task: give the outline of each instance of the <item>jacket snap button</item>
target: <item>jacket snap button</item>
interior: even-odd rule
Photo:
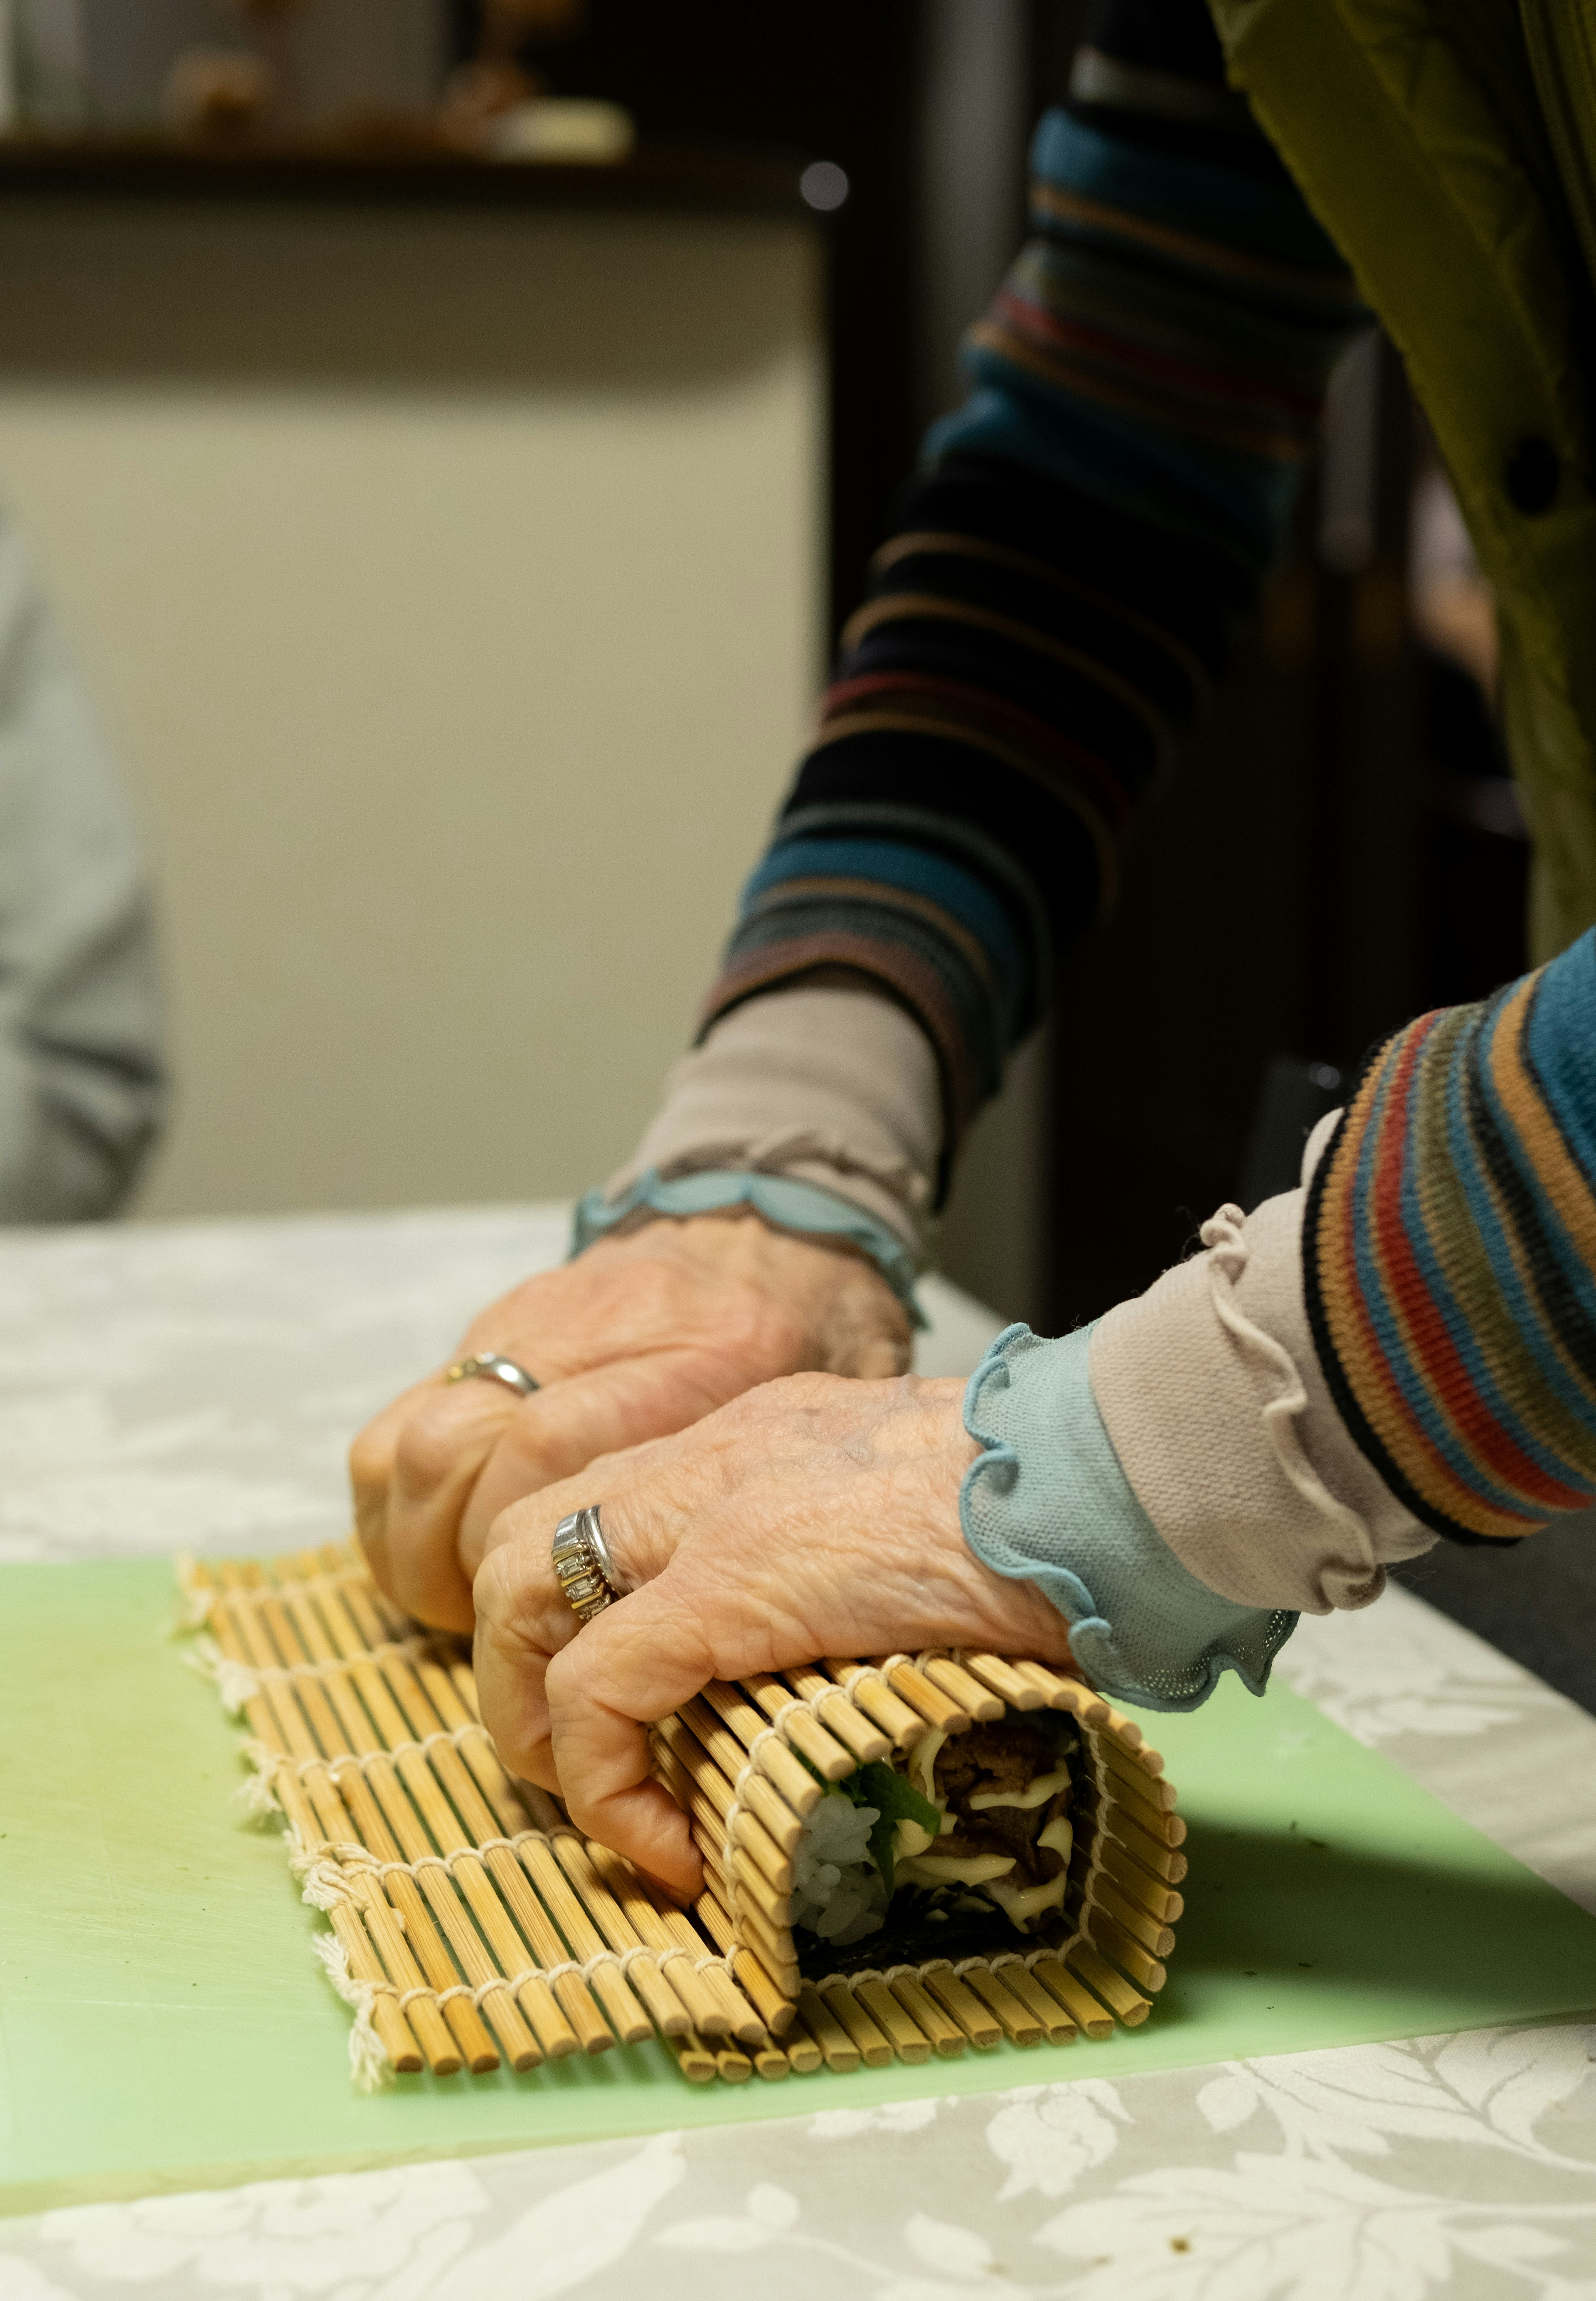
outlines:
[[[1537,435],[1528,435],[1516,443],[1506,464],[1506,488],[1511,504],[1523,515],[1533,516],[1544,512],[1551,506],[1557,492],[1560,470],[1558,456],[1548,440]]]

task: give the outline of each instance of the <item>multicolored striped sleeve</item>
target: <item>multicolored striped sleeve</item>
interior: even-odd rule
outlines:
[[[1481,1004],[1425,1015],[1394,1035],[1372,1058],[1313,1179],[1304,1228],[1304,1285],[1316,1351],[1350,1435],[1394,1494],[1434,1532],[1463,1543],[1511,1541],[1596,1500],[1596,930],[1555,960]]]
[[[775,984],[845,969],[907,1006],[936,1049],[943,1090],[946,1167],[969,1119],[1000,1084],[1006,1058],[1040,1019],[1057,959],[1113,899],[1126,841],[1199,711],[1279,543],[1333,360],[1364,320],[1341,262],[1261,142],[1233,131],[1150,140],[1132,116],[1139,85],[1168,78],[1098,59],[1115,100],[1047,115],[1033,146],[1032,238],[965,349],[972,396],[932,432],[900,527],[875,556],[869,597],[846,627],[834,677],[771,848],[754,875],[703,1023]]]

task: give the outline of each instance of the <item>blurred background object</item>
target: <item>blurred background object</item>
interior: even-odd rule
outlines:
[[[247,64],[297,126],[319,125],[374,111],[425,113],[435,102],[443,68],[446,27],[440,0],[10,0],[10,43],[19,124],[38,130],[153,131],[171,120],[174,75],[185,57],[210,59],[221,83],[226,58],[240,88]]]
[[[957,338],[996,287],[1022,234],[1028,129],[1065,91],[1084,11],[1076,0],[818,0],[798,12],[689,0],[311,0],[293,14],[182,0],[0,0],[0,472],[117,741],[157,861],[180,1102],[141,1207],[163,1215],[562,1195],[603,1177],[626,1153],[681,1043],[808,717],[825,660],[930,420],[958,397]],[[1140,838],[1118,912],[1065,966],[1055,1025],[1024,1051],[971,1142],[944,1227],[944,1267],[999,1310],[1057,1332],[1151,1282],[1216,1204],[1289,1186],[1309,1125],[1343,1093],[1369,1044],[1420,1008],[1481,996],[1523,968],[1527,843],[1493,720],[1494,615],[1393,350],[1371,332],[1338,374],[1293,541],[1203,738]],[[1575,1524],[1502,1566],[1450,1551],[1403,1570],[1416,1588],[1589,1701],[1589,1528]],[[162,155],[173,108],[190,144]]]
[[[13,0],[13,78],[24,116],[113,133],[157,128],[175,61],[196,52],[240,60],[190,110],[248,113],[250,59],[274,76],[238,153],[161,181],[157,161],[6,164],[0,208],[13,308],[0,325],[0,459],[128,750],[164,863],[184,1103],[147,1204],[156,1209],[574,1190],[619,1158],[689,1018],[740,877],[781,788],[825,657],[930,420],[958,397],[957,338],[996,286],[1022,233],[1028,129],[1065,88],[1082,12],[1074,0],[825,0],[791,15],[706,0],[311,0],[289,16],[190,0]],[[976,1131],[944,1229],[947,1268],[1001,1309],[1058,1328],[1149,1283],[1216,1202],[1283,1184],[1331,1075],[1349,1079],[1370,1042],[1422,1005],[1477,995],[1521,966],[1525,841],[1490,712],[1492,618],[1394,353],[1371,332],[1338,374],[1295,541],[1203,741],[1141,836],[1119,912],[1067,966],[1057,1017]],[[536,150],[550,100],[637,130],[637,150],[585,185],[559,164],[492,191],[467,151]],[[630,833],[672,843],[690,812],[698,845],[656,911],[627,875]],[[590,846],[592,807],[629,833]],[[303,158],[271,142],[292,115]]]

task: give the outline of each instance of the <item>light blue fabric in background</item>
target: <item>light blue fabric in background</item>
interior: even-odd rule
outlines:
[[[913,1290],[918,1268],[909,1249],[883,1224],[850,1201],[822,1187],[783,1176],[740,1170],[708,1170],[666,1180],[649,1168],[617,1201],[607,1201],[600,1189],[590,1190],[576,1205],[571,1252],[572,1259],[643,1206],[679,1218],[747,1204],[775,1227],[801,1235],[843,1239],[864,1252],[882,1272],[918,1329],[928,1325]]]
[[[1234,1669],[1250,1693],[1262,1694],[1274,1654],[1296,1626],[1297,1613],[1249,1609],[1215,1594],[1183,1566],[1165,1542],[1127,1481],[1098,1409],[1089,1377],[1090,1326],[1058,1340],[1043,1340],[1018,1323],[998,1336],[971,1379],[965,1397],[965,1427],[985,1449],[965,1475],[959,1497],[964,1534],[977,1556],[1005,1577],[1032,1580],[1067,1619],[1074,1657],[1092,1684],[1111,1699],[1158,1711],[1189,1711],[1207,1700],[1225,1669]]]

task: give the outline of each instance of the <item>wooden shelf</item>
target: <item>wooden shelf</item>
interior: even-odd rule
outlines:
[[[579,164],[489,159],[410,144],[392,147],[304,141],[288,145],[189,143],[154,136],[136,138],[0,138],[0,200],[74,197],[464,207],[784,216],[818,227],[823,220],[803,200],[798,186],[802,163],[793,158],[673,146],[644,146],[623,162]]]

